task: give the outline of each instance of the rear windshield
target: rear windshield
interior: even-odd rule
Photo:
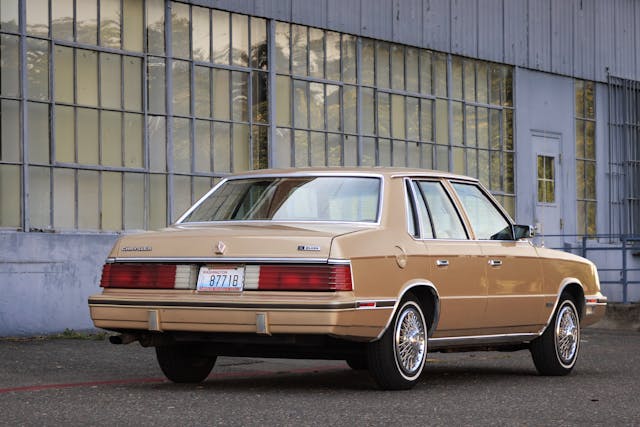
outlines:
[[[381,179],[373,177],[275,177],[269,178],[234,179],[226,181],[204,200],[182,220],[182,223],[191,222],[262,220],[283,221],[330,221],[353,222],[376,222],[378,216],[380,185]]]

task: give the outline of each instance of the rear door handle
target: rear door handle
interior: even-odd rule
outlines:
[[[489,265],[494,266],[500,266],[502,265],[502,261],[500,260],[489,260]]]
[[[440,260],[436,260],[436,265],[440,267],[443,266],[447,266],[449,265],[449,261],[447,260],[442,260],[438,259]]]

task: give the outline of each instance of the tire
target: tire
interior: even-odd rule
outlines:
[[[205,356],[197,354],[197,347],[189,345],[172,345],[170,346],[160,346],[156,347],[156,354],[158,363],[165,376],[171,381],[175,383],[199,383],[206,379],[211,371],[216,361],[216,356]]]
[[[368,369],[367,357],[365,353],[362,354],[354,355],[347,358],[346,362],[350,368],[357,371],[364,370]]]
[[[405,390],[413,387],[422,373],[427,357],[427,324],[420,305],[412,294],[408,294],[401,302],[389,327],[380,339],[368,344],[367,353],[367,361],[370,374],[381,389],[388,390]]]
[[[573,300],[564,294],[551,321],[542,335],[531,343],[530,351],[536,368],[540,375],[551,376],[560,376],[569,374],[575,365],[578,357],[580,342],[580,328],[579,315]]]

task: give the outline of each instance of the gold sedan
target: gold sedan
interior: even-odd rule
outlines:
[[[158,363],[167,377],[174,382],[199,382],[207,378],[218,355],[344,359],[353,369],[367,369],[382,389],[408,389],[417,382],[427,359],[427,351],[506,350],[529,349],[540,375],[566,375],[573,369],[579,352],[580,328],[602,319],[606,305],[594,264],[578,256],[533,246],[531,227],[516,225],[476,179],[434,171],[403,169],[375,168],[365,169],[266,170],[228,177],[203,197],[169,229],[122,237],[115,245],[102,271],[102,293],[88,299],[95,326],[121,333],[110,338],[118,344],[136,341],[156,348]]]

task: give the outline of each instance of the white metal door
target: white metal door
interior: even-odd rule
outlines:
[[[562,190],[563,186],[561,135],[544,132],[534,132],[532,135],[534,174],[535,189],[534,193],[535,201],[534,223],[540,236],[539,241],[548,247],[561,247],[563,239],[559,235],[564,234],[564,221],[563,202],[562,198],[566,196]]]

